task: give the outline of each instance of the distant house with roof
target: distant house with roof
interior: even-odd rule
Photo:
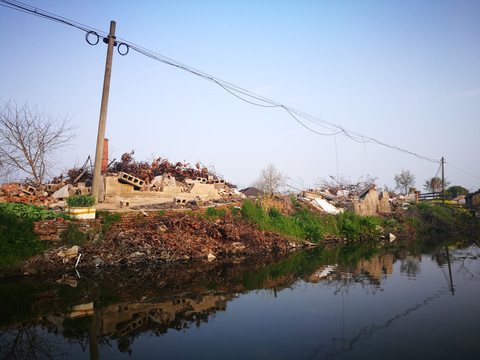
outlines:
[[[480,205],[480,188],[477,192],[469,194],[465,196],[465,204],[468,205]]]
[[[239,191],[248,197],[256,197],[264,194],[264,192],[254,187],[249,187]]]

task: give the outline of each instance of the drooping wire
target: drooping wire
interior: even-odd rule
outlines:
[[[438,168],[434,178],[437,178],[439,173],[441,169],[441,163]]]
[[[372,143],[412,155],[420,159],[435,163],[439,163],[439,161],[396,146],[387,144],[377,139],[362,135],[338,125],[330,123],[317,117],[305,113],[267,98],[254,93],[235,85],[198,70],[174,60],[123,39],[118,38],[121,42],[117,49],[123,44],[126,50],[123,52],[118,51],[122,55],[126,55],[130,49],[152,59],[188,72],[216,84],[234,96],[252,105],[264,107],[279,107],[283,109],[301,125],[311,132],[323,136],[335,136],[340,133],[353,141],[364,144],[368,143]],[[108,37],[107,33],[82,24],[14,0],[0,0],[0,5],[9,8],[45,18],[49,20],[59,22],[79,29],[86,32],[87,43],[94,45],[88,41],[88,35]],[[328,130],[329,133],[320,132],[313,129],[300,120],[300,118],[311,122]]]
[[[93,31],[99,34],[103,34],[103,36],[107,36],[108,34],[102,31],[85,25],[49,12],[37,8],[21,2],[17,1],[9,0],[0,0],[3,4],[0,3],[0,5],[11,9],[26,13],[40,17],[53,21],[65,24],[66,25],[71,26],[86,32]]]
[[[445,162],[445,164],[447,164],[451,166],[459,171],[463,172],[464,173],[477,179],[478,180],[480,180],[480,177],[477,176],[471,173],[461,169],[455,166],[449,162]]]

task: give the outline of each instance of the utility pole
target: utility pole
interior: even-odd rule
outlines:
[[[445,185],[444,168],[444,163],[445,161],[443,156],[441,160],[442,172],[442,205],[446,204],[445,203]]]
[[[116,25],[115,21],[110,21],[110,29],[108,39],[108,45],[105,70],[103,89],[100,113],[97,140],[92,189],[92,194],[98,202],[100,193],[100,183],[103,152],[105,133],[106,119],[108,104],[109,93],[111,73],[114,46],[115,42],[115,29]]]

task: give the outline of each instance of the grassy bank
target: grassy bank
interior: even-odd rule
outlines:
[[[480,238],[480,223],[467,211],[459,207],[425,203],[411,204],[407,210],[399,210],[387,217],[359,216],[349,211],[336,215],[326,215],[308,210],[304,205],[294,203],[294,210],[287,215],[273,206],[267,206],[260,198],[259,202],[245,200],[241,208],[209,208],[201,212],[186,211],[185,216],[200,217],[212,224],[230,213],[234,216],[228,218],[229,226],[246,226],[245,221],[255,224],[261,230],[282,234],[286,237],[315,243],[321,245],[332,239],[338,244],[337,240],[350,245],[372,244],[371,239],[378,239],[391,233],[412,236],[416,234],[431,234],[435,236],[439,234],[466,233],[472,237]],[[68,216],[31,205],[8,203],[0,203],[0,269],[11,269],[18,266],[23,260],[45,251],[48,245],[44,242],[39,241],[33,230],[33,221],[45,219],[54,219],[60,216],[71,220]],[[101,244],[110,235],[113,224],[123,221],[120,214],[99,212],[98,216],[102,219],[102,226],[84,235],[73,222],[62,235],[62,243],[68,245],[82,244],[93,239]],[[166,216],[163,210],[159,216]],[[145,218],[145,225],[150,219]]]
[[[330,236],[339,237],[345,239],[349,242],[354,242],[377,237],[386,232],[392,232],[399,229],[402,225],[393,219],[387,219],[371,216],[357,216],[352,211],[347,211],[337,215],[325,215],[309,211],[307,208],[297,205],[296,210],[292,216],[285,215],[275,208],[265,209],[260,202],[254,203],[248,200],[243,203],[241,211],[242,218],[255,223],[263,230],[274,231],[295,238],[310,241],[316,243],[321,243],[325,238]]]

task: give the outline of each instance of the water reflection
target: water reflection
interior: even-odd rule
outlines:
[[[456,264],[454,272],[463,279],[479,281],[478,247],[456,248],[443,246],[425,255],[404,248],[385,253],[378,249],[370,248],[322,250],[318,249],[292,255],[278,254],[260,258],[240,258],[210,262],[198,262],[184,266],[179,264],[153,268],[123,269],[115,272],[99,271],[95,273],[60,275],[47,278],[1,283],[0,302],[3,310],[0,320],[0,358],[5,359],[30,358],[56,358],[60,357],[97,359],[103,353],[135,356],[138,350],[132,351],[136,341],[144,342],[144,335],[161,337],[173,331],[187,333],[205,327],[220,314],[228,312],[229,304],[240,303],[237,299],[264,289],[270,290],[275,298],[281,291],[279,304],[286,300],[285,290],[294,291],[301,284],[309,284],[317,289],[328,289],[332,296],[341,296],[342,312],[338,319],[342,325],[342,331],[328,330],[305,317],[302,330],[309,327],[313,338],[305,339],[305,333],[296,335],[294,328],[289,336],[302,336],[302,341],[313,345],[304,349],[304,357],[315,358],[340,357],[351,352],[363,342],[367,342],[380,332],[423,308],[448,292],[454,295],[454,278],[451,264]],[[426,268],[426,259],[431,260],[443,277],[444,285],[439,290],[421,296],[413,303],[399,301],[388,304],[389,313],[379,306],[375,311],[379,320],[365,324],[360,318],[361,312],[377,303],[386,306],[378,292],[389,292],[388,285],[397,281],[399,287],[406,285],[392,277],[397,269],[398,275],[408,279],[419,277]],[[309,298],[315,295],[303,290],[305,295],[296,299],[294,304],[286,303],[286,309],[296,308],[300,320],[310,308]],[[356,296],[352,314],[345,307],[345,300],[359,289],[369,300]],[[330,340],[314,346],[316,334],[325,332]],[[289,358],[288,352],[279,348],[279,357]],[[351,321],[355,327],[348,330],[346,325]],[[239,330],[241,326],[232,322],[231,326]],[[398,300],[402,292],[394,292]],[[253,355],[245,351],[242,356]],[[273,324],[278,320],[267,319]],[[333,306],[327,302],[323,307]],[[255,323],[250,331],[255,332]],[[319,309],[312,306],[314,313]]]

